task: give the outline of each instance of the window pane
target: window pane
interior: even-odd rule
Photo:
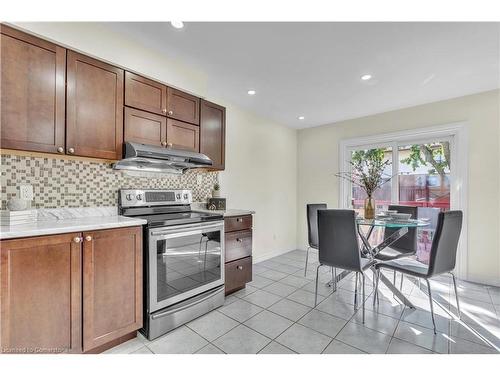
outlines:
[[[437,216],[440,211],[449,210],[450,206],[450,146],[448,141],[423,144],[410,144],[398,147],[399,157],[399,173],[398,177],[399,185],[399,204],[419,207],[418,212],[419,218],[429,218],[431,224],[427,227],[419,229],[417,257],[422,262],[427,263],[437,220]]]

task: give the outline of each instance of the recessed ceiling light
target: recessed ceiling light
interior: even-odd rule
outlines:
[[[248,90],[247,93],[248,95],[252,95],[252,96],[256,94],[256,91],[254,90]]]
[[[300,120],[304,120],[305,118],[305,116],[299,116],[298,119]]]
[[[372,77],[372,75],[368,74],[363,75],[361,76],[361,80],[366,81],[371,79]]]
[[[171,21],[171,24],[174,28],[179,29],[183,28],[184,27],[184,23],[181,21]]]

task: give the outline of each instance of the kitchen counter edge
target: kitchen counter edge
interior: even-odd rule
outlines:
[[[136,218],[132,218],[116,215],[118,216],[94,217],[88,217],[60,220],[48,220],[38,221],[34,223],[11,226],[0,226],[0,240],[4,240],[29,237],[78,232],[118,228],[124,227],[139,226],[147,224],[146,220]]]
[[[204,212],[221,214],[225,217],[233,217],[238,216],[251,215],[255,214],[255,211],[249,210],[236,209],[218,210],[211,210],[192,207],[193,211]]]

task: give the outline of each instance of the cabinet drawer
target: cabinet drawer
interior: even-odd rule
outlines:
[[[252,256],[248,257],[231,262],[225,264],[225,291],[226,295],[236,290],[240,289],[244,287],[246,283],[252,281]]]
[[[225,233],[225,262],[229,262],[238,259],[252,255],[252,230],[244,230],[242,231],[238,231],[227,233]]]
[[[252,228],[252,215],[245,215],[243,216],[229,217],[225,218],[225,232],[228,232],[241,230],[248,229]]]

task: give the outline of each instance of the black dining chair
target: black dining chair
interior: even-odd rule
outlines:
[[[385,261],[398,259],[415,255],[417,250],[417,228],[415,227],[408,228],[408,233],[393,243],[376,254],[375,258],[379,260]],[[389,205],[388,210],[395,210],[399,213],[411,214],[411,219],[416,219],[418,215],[418,207],[414,206],[394,205]],[[396,232],[400,228],[388,228],[386,227],[384,231],[384,240]],[[401,279],[400,290],[402,290],[404,276],[401,273]],[[396,283],[396,271],[394,270],[393,279],[394,286]]]
[[[446,273],[450,273],[452,277],[456,299],[458,315],[459,319],[461,317],[456,281],[453,271],[456,264],[456,258],[463,217],[462,211],[449,211],[439,213],[437,225],[430,253],[430,257],[428,266],[413,259],[395,260],[379,262],[375,265],[377,272],[374,300],[374,304],[378,297],[378,283],[381,269],[384,268],[395,271],[426,280],[431,311],[431,315],[434,329],[434,333],[436,333],[436,327],[434,318],[432,294],[429,280],[433,277]]]
[[[327,266],[346,270],[356,272],[356,296],[357,294],[357,279],[358,273],[362,278],[362,296],[363,324],[365,320],[365,276],[364,272],[374,264],[374,260],[361,257],[361,252],[358,243],[356,217],[355,210],[338,209],[318,210],[318,236],[319,264],[316,270],[315,307],[317,303],[318,275],[320,266]]]
[[[318,249],[318,222],[317,220],[318,210],[322,210],[327,209],[327,204],[321,203],[317,204],[307,204],[306,208],[307,214],[308,238],[308,247],[306,253],[305,267],[304,272],[305,277],[307,273],[308,260],[309,254],[310,249]]]

